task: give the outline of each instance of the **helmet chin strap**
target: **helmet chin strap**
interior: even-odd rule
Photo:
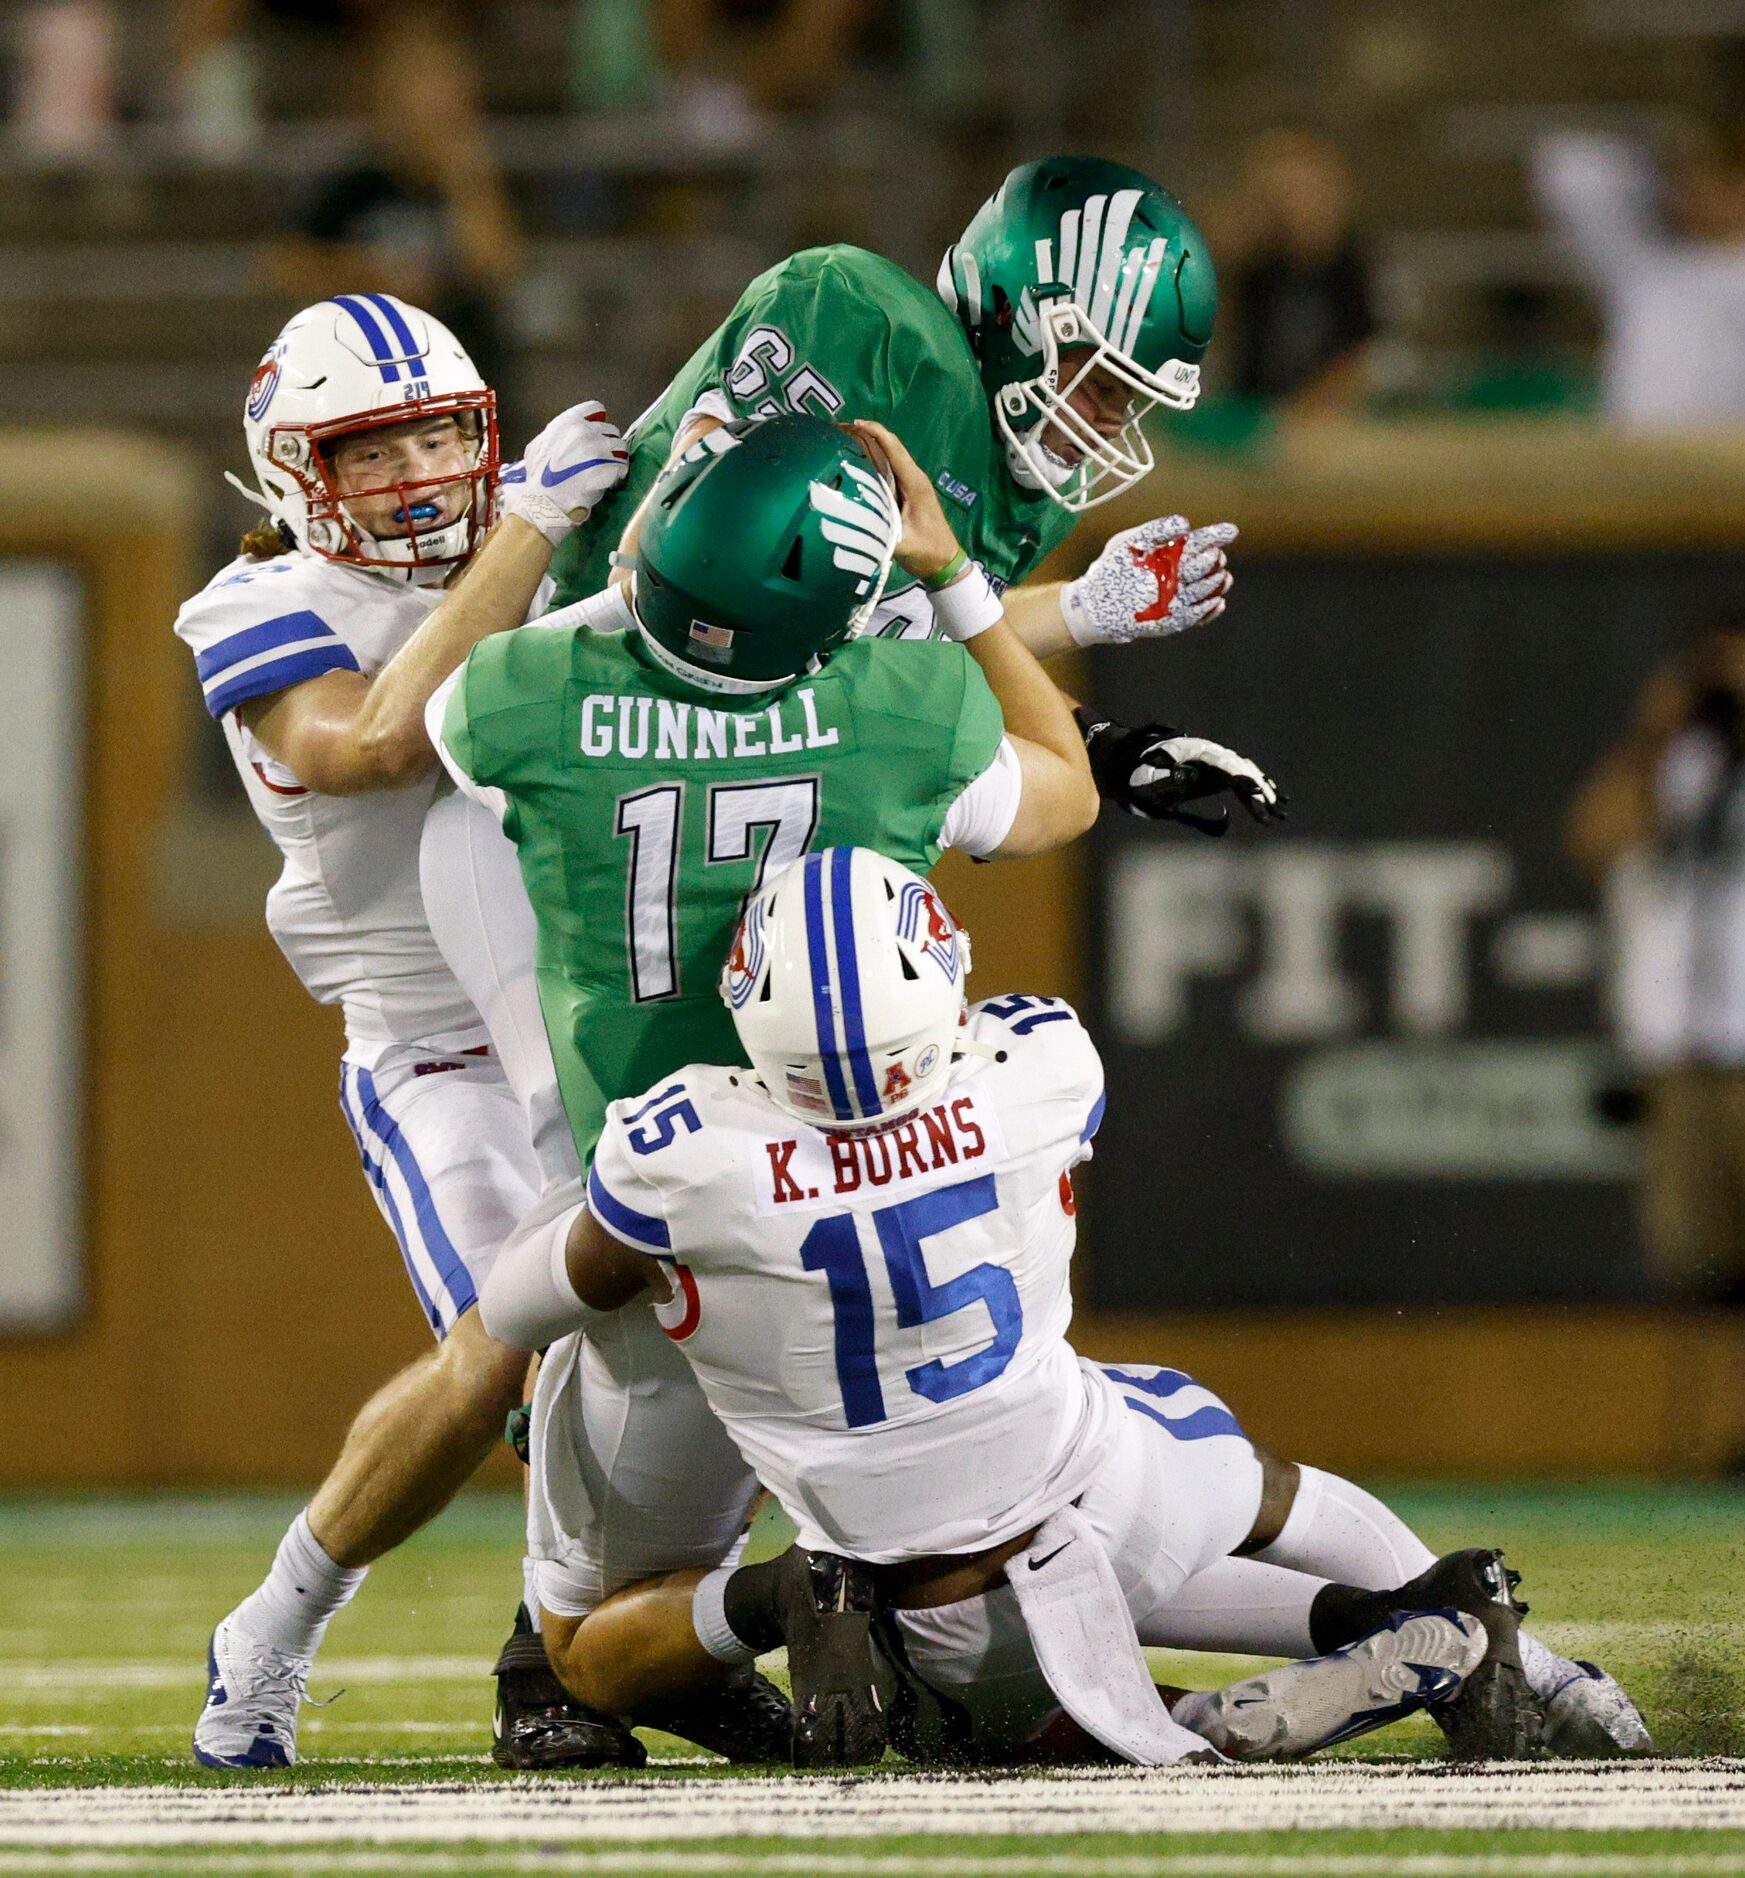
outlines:
[[[221,473],[225,481],[247,501],[276,517],[274,506],[259,490],[245,483],[232,471],[226,470]]]
[[[1050,421],[1044,412],[1030,430],[1016,441],[1006,440],[1006,453],[1009,471],[1021,487],[1037,492],[1064,488],[1081,466],[1067,464],[1041,440],[1041,434]],[[1026,451],[1028,445],[1042,461],[1040,468]]]
[[[364,526],[343,501],[338,505],[352,528],[371,543],[380,557],[367,569],[394,578],[403,577],[409,585],[440,586],[455,572],[465,551],[471,513],[471,496],[467,506],[455,520],[421,535],[401,534],[378,536]],[[414,544],[432,559],[413,558]],[[393,551],[397,548],[405,551],[403,559]]]

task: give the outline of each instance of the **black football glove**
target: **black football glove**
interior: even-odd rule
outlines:
[[[1080,710],[1076,713],[1098,789],[1103,798],[1142,818],[1176,820],[1208,836],[1222,836],[1229,826],[1228,804],[1218,803],[1199,813],[1185,806],[1225,793],[1235,797],[1255,821],[1264,824],[1283,818],[1285,800],[1274,782],[1249,760],[1224,747],[1158,723],[1134,728]]]

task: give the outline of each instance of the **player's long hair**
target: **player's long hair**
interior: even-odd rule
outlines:
[[[271,560],[296,548],[295,540],[283,523],[268,519],[257,523],[242,536],[239,545],[239,553],[246,558],[257,561]]]

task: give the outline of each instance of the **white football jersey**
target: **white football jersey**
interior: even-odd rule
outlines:
[[[193,651],[207,708],[220,722],[252,806],[284,860],[266,907],[268,927],[301,981],[319,1001],[343,1005],[348,1036],[353,1043],[435,1042],[456,1049],[487,1041],[481,1021],[440,955],[427,923],[419,882],[420,831],[435,791],[436,775],[409,787],[340,798],[313,793],[262,748],[236,718],[237,705],[339,669],[374,676],[437,605],[443,592],[298,552],[261,562],[237,558],[181,608],[174,629]]]
[[[785,1117],[744,1070],[692,1065],[643,1096],[612,1104],[589,1180],[589,1207],[616,1238],[670,1262],[677,1289],[659,1316],[687,1354],[710,1402],[749,1464],[794,1520],[802,1543],[876,1562],[984,1548],[1021,1533],[1085,1491],[1108,1442],[1108,1391],[1090,1385],[1066,1338],[1071,1309],[1068,1275],[1075,1234],[1070,1168],[1088,1156],[1103,1102],[1100,1059],[1073,1010],[1059,1000],[1011,995],[972,1007],[971,1034],[1003,1054],[964,1058],[939,1103],[877,1133],[827,1134]]]

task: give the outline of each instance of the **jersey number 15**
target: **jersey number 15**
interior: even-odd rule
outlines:
[[[994,1175],[988,1174],[879,1209],[871,1214],[886,1265],[900,1329],[914,1329],[978,1304],[986,1308],[995,1338],[989,1346],[953,1364],[934,1359],[905,1371],[911,1391],[934,1402],[947,1402],[992,1382],[1008,1368],[1022,1336],[1022,1311],[1015,1281],[1006,1268],[986,1261],[936,1286],[929,1278],[921,1242],[998,1208]],[[835,1363],[849,1427],[863,1427],[885,1421],[887,1413],[878,1372],[873,1297],[854,1215],[840,1214],[819,1219],[799,1248],[804,1268],[825,1273],[833,1306]]]

